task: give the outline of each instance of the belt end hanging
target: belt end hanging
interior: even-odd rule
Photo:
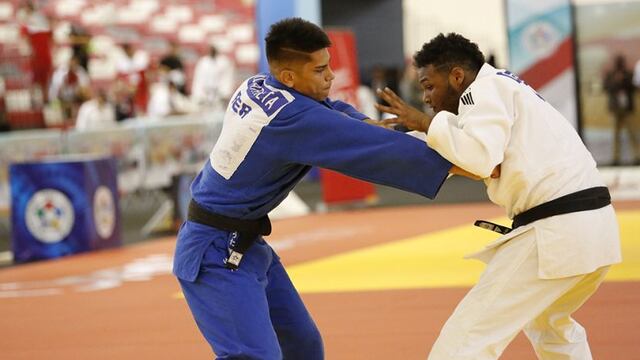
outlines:
[[[512,229],[508,227],[483,220],[476,220],[474,223],[475,226],[492,231],[493,231],[502,235],[507,234],[512,231]]]
[[[230,252],[229,257],[224,260],[224,261],[226,268],[230,269],[230,270],[234,271],[238,269],[243,256],[243,254],[233,250],[231,251]]]

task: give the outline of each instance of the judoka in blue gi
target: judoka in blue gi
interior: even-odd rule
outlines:
[[[175,254],[174,270],[197,325],[219,359],[323,359],[323,344],[319,331],[288,276],[276,253],[261,237],[271,232],[267,214],[278,205],[313,166],[328,168],[358,178],[394,187],[433,198],[450,172],[456,173],[457,168],[428,147],[424,142],[408,135],[364,122],[367,117],[346,103],[327,99],[334,75],[329,65],[329,38],[319,27],[302,19],[292,18],[273,24],[266,38],[266,49],[270,72],[248,78],[234,93],[226,111],[222,132],[206,163],[191,185],[192,199],[188,220],[180,228]]]

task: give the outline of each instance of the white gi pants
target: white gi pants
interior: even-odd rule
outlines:
[[[538,254],[535,236],[521,236],[502,244],[488,264],[480,279],[460,303],[445,324],[429,355],[429,360],[470,360],[497,359],[520,330],[524,330],[534,347],[539,359],[564,359],[587,360],[592,359],[584,328],[571,318],[571,314],[576,310],[597,290],[610,266],[602,267],[589,274],[556,279],[538,279]],[[566,260],[570,261],[569,253]]]

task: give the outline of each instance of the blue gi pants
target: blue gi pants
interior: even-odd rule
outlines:
[[[322,341],[319,331],[290,280],[278,257],[270,246],[260,238],[244,255],[239,270],[232,271],[224,267],[223,260],[227,254],[225,239],[216,239],[207,249],[202,260],[198,276],[194,282],[179,279],[185,297],[200,330],[219,359],[254,359],[258,360],[295,359],[313,360],[324,358]]]

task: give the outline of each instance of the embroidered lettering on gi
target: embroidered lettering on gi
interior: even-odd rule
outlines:
[[[502,71],[495,73],[498,75],[507,77],[515,81],[520,84],[524,85],[531,89],[541,100],[546,101],[543,97],[530,86],[513,73],[509,71],[505,70],[506,71]]]
[[[248,97],[256,103],[269,117],[271,116],[284,106],[291,102],[280,92],[271,90],[264,85],[265,76],[255,76],[249,80],[247,90]]]
[[[242,102],[241,97],[241,91],[239,91],[232,103],[232,110],[242,118],[244,118],[252,109],[250,106]]]

